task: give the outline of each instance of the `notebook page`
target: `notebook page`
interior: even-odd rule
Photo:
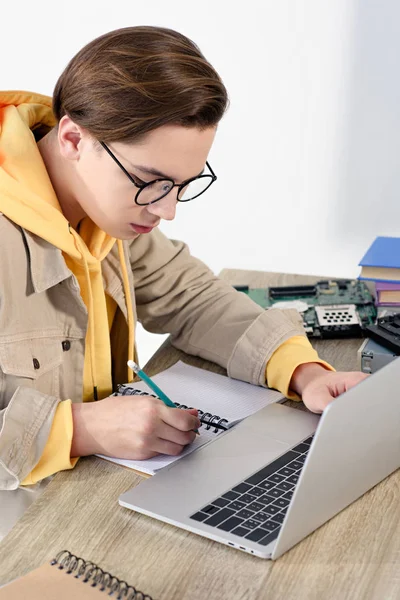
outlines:
[[[178,362],[170,368],[158,374],[151,379],[175,402],[199,409],[228,420],[228,427],[259,410],[270,403],[282,401],[284,397],[281,393],[230,378]],[[161,455],[145,460],[137,461],[107,457],[102,455],[100,457],[130,468],[152,475],[158,470],[172,463],[217,438],[224,431],[210,427],[208,431],[204,424],[199,430],[201,436],[196,436],[194,442],[185,448],[179,456]],[[153,393],[144,382],[140,381],[129,385],[145,392]]]
[[[182,362],[178,362],[170,368],[160,373],[153,378],[157,384],[174,402],[215,414],[232,422],[241,420],[271,403],[284,400],[283,395],[279,392],[237,380],[188,365]],[[132,384],[137,389],[153,393],[143,381]]]

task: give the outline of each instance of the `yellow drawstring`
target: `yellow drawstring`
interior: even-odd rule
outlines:
[[[93,390],[93,397],[95,401],[98,400],[97,377],[95,355],[95,341],[94,318],[94,309],[93,296],[89,270],[87,262],[85,258],[85,248],[82,249],[83,242],[81,242],[79,235],[73,235],[70,225],[69,228],[70,232],[73,236],[75,242],[82,256],[88,294],[88,312],[89,328],[90,350],[90,359],[92,376]]]
[[[134,360],[134,319],[132,298],[131,295],[129,281],[126,263],[124,249],[122,240],[117,240],[119,256],[122,274],[128,320],[128,360]],[[128,376],[127,382],[133,381],[133,374],[130,368],[128,368],[127,372]]]

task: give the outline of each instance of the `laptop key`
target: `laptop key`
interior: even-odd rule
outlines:
[[[271,520],[268,521],[263,523],[262,527],[268,532],[274,531],[276,529],[280,527],[280,524],[275,522]]]
[[[282,498],[290,501],[293,495],[294,491],[294,489],[291,490],[285,493],[282,497]]]
[[[190,518],[200,522],[205,520],[210,515],[200,512],[198,512],[196,513],[190,517]]]
[[[268,534],[268,531],[262,528],[261,528],[251,531],[246,537],[246,539],[257,542]]]
[[[254,529],[260,526],[260,522],[253,519],[248,519],[248,520],[244,522],[243,526],[248,528],[250,529]]]
[[[218,529],[220,529],[224,531],[230,531],[244,522],[244,519],[241,519],[236,516],[234,516],[229,518],[222,523],[217,526]]]
[[[284,508],[288,506],[289,504],[289,500],[282,498],[278,498],[280,499],[275,500],[274,505],[279,507]]]
[[[251,530],[241,526],[240,526],[230,532],[241,537],[245,537]]]
[[[232,502],[227,506],[231,509],[234,510],[240,510],[244,508],[245,508],[246,504],[240,501],[237,500]]]
[[[287,477],[295,473],[295,469],[289,468],[291,467],[284,467],[284,468],[279,470],[278,474],[282,475],[285,477]],[[299,460],[299,459],[300,458],[296,459]]]
[[[262,511],[254,515],[253,519],[262,522],[267,521],[271,516],[269,513]]]
[[[253,495],[246,493],[247,494],[243,494],[240,498],[240,501],[245,503],[247,504],[252,502],[256,500],[256,497]]]
[[[235,515],[241,518],[248,519],[252,517],[255,513],[253,511],[246,509],[244,509],[240,511]]]
[[[297,460],[290,463],[290,467],[296,470],[297,471],[302,469],[303,467],[303,463]]]
[[[240,495],[239,493],[231,491],[228,491],[228,492],[222,495],[221,497],[232,501],[237,499]]]
[[[302,453],[307,452],[308,452],[311,445],[302,443],[298,445],[292,450]]]
[[[278,475],[280,474],[276,473],[267,478],[269,479],[267,480],[277,483],[279,483],[284,480],[285,477],[282,475]]]
[[[248,484],[244,483],[240,483],[240,484],[233,488],[232,487],[232,491],[237,492],[241,494],[243,494],[247,492],[251,489],[252,486]]]
[[[312,436],[311,436],[302,442],[302,443],[307,445],[310,446],[313,440],[314,436],[313,434]]]
[[[285,513],[282,513],[282,512],[275,515],[273,515],[271,519],[275,522],[282,524],[285,517]]]
[[[257,486],[265,490],[266,491],[274,487],[275,487],[276,484],[273,482],[269,480],[264,480],[266,481],[263,481]]]
[[[222,510],[207,519],[204,523],[209,525],[212,526],[216,526],[235,514],[234,511],[231,510],[227,508],[223,508]]]
[[[264,506],[262,510],[259,514],[261,513],[264,514],[271,516],[272,514],[276,514],[275,513],[274,511],[271,512],[269,507],[274,505],[267,505],[269,506]],[[275,508],[277,507],[272,507]]]
[[[286,492],[293,489],[293,485],[285,481],[282,482],[276,486],[276,489],[283,491],[281,492]]]
[[[282,467],[286,465],[297,457],[299,454],[288,450],[288,452],[264,467],[260,470],[252,475],[252,476],[245,480],[244,482],[252,485],[256,485],[274,473]]]
[[[282,496],[284,492],[283,491],[276,488],[269,490],[268,495],[274,498],[277,498]]]
[[[253,502],[247,506],[248,509],[257,512],[263,510],[264,506],[263,504],[257,502]]]
[[[279,531],[279,529],[275,529],[275,530],[271,532],[265,537],[258,541],[259,544],[263,546],[266,546],[277,538]]]
[[[282,509],[274,504],[270,504],[272,505],[268,505],[264,510],[264,511],[269,513],[272,515],[276,514],[277,513]]]
[[[265,493],[265,489],[258,487],[253,487],[250,491],[249,493],[257,497],[262,495]]]
[[[296,460],[298,462],[302,464],[303,465],[307,457],[307,454],[303,454],[299,456]]]
[[[201,510],[209,515],[211,515],[217,512],[219,509],[218,507],[210,504],[211,505],[207,505],[205,508],[201,509]]]
[[[273,496],[269,495],[269,493],[261,497],[257,498],[257,502],[262,503],[264,506],[270,504],[276,498]]]
[[[297,484],[299,477],[300,476],[296,474],[291,476],[285,480],[290,483]]]
[[[228,503],[229,505],[229,500],[225,499],[220,497],[215,500],[212,501],[212,504],[221,508],[225,507]]]

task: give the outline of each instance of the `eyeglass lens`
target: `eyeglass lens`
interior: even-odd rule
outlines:
[[[172,180],[158,180],[141,189],[136,198],[136,202],[141,205],[149,204],[163,198],[170,192],[174,185]],[[206,191],[213,181],[212,175],[204,175],[192,181],[187,185],[179,190],[178,196],[178,200],[184,202],[194,199]]]

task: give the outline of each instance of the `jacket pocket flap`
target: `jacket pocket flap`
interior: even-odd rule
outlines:
[[[63,360],[62,341],[48,338],[46,339],[29,339],[9,342],[0,342],[0,367],[4,374],[35,379],[60,365]]]

